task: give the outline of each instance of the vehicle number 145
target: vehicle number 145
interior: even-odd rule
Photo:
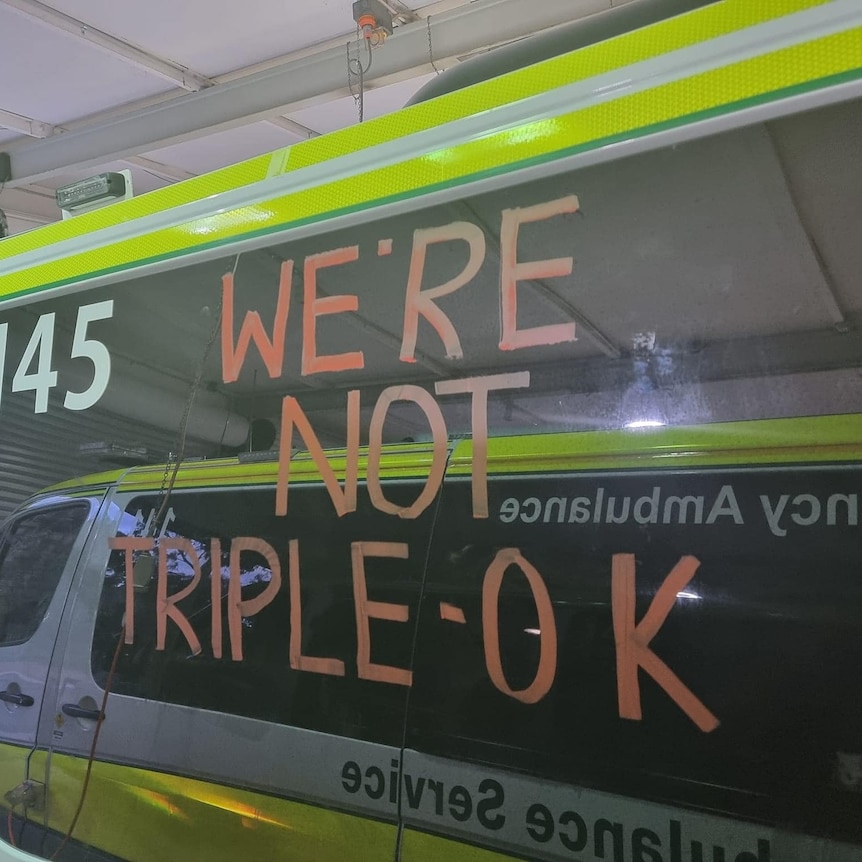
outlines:
[[[106,300],[79,307],[70,350],[70,359],[88,359],[93,367],[91,383],[82,391],[66,390],[63,406],[69,410],[79,411],[88,409],[97,403],[107,388],[111,372],[111,358],[106,344],[88,335],[88,326],[95,321],[110,319],[113,315],[113,300]],[[58,372],[53,367],[54,342],[56,327],[56,312],[41,314],[38,319],[12,379],[11,390],[14,393],[31,391],[35,392],[34,413],[47,413],[50,391],[58,385]],[[9,323],[1,323],[0,328],[0,381],[5,372]]]

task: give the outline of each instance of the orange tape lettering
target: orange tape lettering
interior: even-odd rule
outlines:
[[[352,542],[351,548],[353,583],[357,629],[357,668],[359,678],[408,686],[412,686],[412,672],[406,669],[373,663],[371,659],[370,618],[400,622],[408,622],[410,608],[406,605],[368,600],[364,561],[365,557],[383,557],[408,559],[408,547],[407,543],[385,542]]]
[[[223,276],[222,322],[221,329],[222,359],[222,375],[224,383],[235,382],[239,377],[250,343],[254,341],[271,378],[278,378],[282,374],[286,329],[290,300],[293,265],[293,260],[283,261],[281,268],[272,340],[269,340],[258,311],[250,311],[246,313],[235,350],[233,346],[234,314],[234,277],[231,272]]]
[[[261,539],[253,537],[239,537],[231,540],[227,614],[232,660],[241,661],[243,657],[242,646],[242,618],[253,616],[273,601],[281,587],[281,568],[277,553],[268,543]],[[255,598],[243,601],[241,580],[242,572],[240,565],[241,554],[244,550],[254,552],[265,558],[271,573],[270,583]]]
[[[331,658],[312,657],[302,655],[302,614],[298,540],[289,540],[289,579],[290,601],[290,630],[289,653],[290,667],[296,670],[313,672],[337,676],[345,676],[345,662]]]
[[[304,261],[304,289],[302,367],[301,374],[305,376],[321,372],[332,372],[353,369],[362,369],[364,365],[364,356],[361,351],[319,356],[316,349],[316,319],[321,316],[358,311],[359,304],[357,295],[341,295],[317,297],[317,273],[319,269],[340,265],[357,260],[359,256],[358,246],[351,246],[308,256]]]
[[[656,681],[702,732],[712,732],[720,722],[648,646],[658,632],[677,600],[677,595],[693,578],[700,563],[694,556],[684,556],[676,564],[657,591],[646,613],[639,624],[635,624],[636,579],[635,570],[635,556],[631,554],[614,554],[612,564],[612,611],[616,653],[619,712],[620,717],[633,720],[642,720],[638,673],[640,666]]]
[[[538,570],[522,556],[519,550],[514,548],[502,548],[497,554],[487,570],[483,582],[482,599],[483,641],[487,671],[492,682],[499,691],[523,703],[532,704],[539,702],[549,691],[555,679],[557,660],[557,633],[552,604],[545,584]],[[513,565],[517,566],[526,577],[532,593],[538,616],[540,644],[540,658],[533,682],[525,689],[513,690],[506,679],[500,651],[499,624],[499,595],[506,570]]]
[[[352,390],[348,392],[346,429],[347,441],[344,488],[340,486],[323,448],[304,412],[295,398],[290,396],[283,398],[278,471],[276,489],[276,515],[287,515],[294,424],[296,426],[325,484],[336,511],[339,516],[356,510],[358,465],[360,390]]]
[[[187,641],[193,655],[198,655],[201,651],[201,644],[186,616],[175,606],[182,600],[190,595],[201,580],[201,568],[196,548],[191,541],[185,538],[162,538],[159,542],[159,552],[156,611],[157,650],[165,650],[167,619],[170,618],[178,627]],[[191,582],[179,592],[169,597],[167,596],[168,552],[173,550],[182,552],[191,564],[194,572]]]
[[[488,392],[505,389],[525,388],[529,386],[530,375],[527,371],[444,381],[435,384],[435,392],[440,395],[472,392],[472,412],[471,425],[473,450],[471,470],[473,518],[488,518],[487,470],[488,419],[487,414]]]
[[[221,541],[217,538],[212,538],[210,547],[211,613],[211,642],[213,657],[218,659],[222,658],[222,582],[221,559]]]
[[[513,350],[531,346],[548,345],[572,341],[576,339],[574,322],[534,327],[522,330],[517,329],[517,282],[571,275],[573,264],[573,257],[524,262],[519,262],[517,258],[518,235],[521,224],[545,220],[558,215],[577,212],[579,208],[578,197],[570,195],[559,199],[530,207],[503,210],[501,225],[501,335],[499,346],[501,350]]]
[[[124,552],[125,560],[125,619],[124,623],[125,635],[124,642],[129,645],[134,643],[134,551],[152,551],[155,545],[154,539],[130,536],[112,537],[108,541],[110,549]]]
[[[447,454],[447,434],[444,418],[437,403],[427,391],[417,385],[390,386],[381,394],[375,406],[369,429],[369,443],[367,459],[367,488],[372,503],[378,510],[407,519],[416,518],[431,504],[439,489],[445,469]],[[388,410],[392,402],[399,401],[414,401],[426,415],[432,432],[433,442],[432,464],[423,491],[409,507],[400,506],[385,499],[380,481],[380,468],[383,428]]]
[[[461,624],[466,624],[466,618],[463,609],[446,602],[440,602],[440,619]]]
[[[418,333],[418,322],[420,314],[434,328],[445,346],[447,357],[451,359],[463,359],[463,353],[457,333],[452,323],[445,313],[435,305],[435,300],[454,292],[474,278],[484,262],[486,247],[484,234],[478,226],[468,222],[458,221],[445,226],[415,230],[405,300],[405,313],[400,360],[406,362],[415,363],[415,352]],[[469,259],[461,273],[442,285],[424,290],[421,289],[428,245],[447,241],[462,240],[469,244]]]

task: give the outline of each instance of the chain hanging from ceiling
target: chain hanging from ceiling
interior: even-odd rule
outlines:
[[[361,31],[357,27],[357,39],[353,42],[347,42],[347,78],[348,90],[354,100],[358,115],[358,120],[361,124],[364,119],[364,108],[365,76],[371,68],[373,60],[371,43],[369,39],[362,37]],[[355,57],[351,52],[352,45],[356,52]],[[366,58],[362,57],[365,52]]]
[[[431,21],[431,15],[426,15],[426,23],[428,47],[428,52],[430,64],[435,73],[439,76],[441,74],[441,70],[437,66],[434,59],[432,38]]]
[[[360,124],[364,119],[365,79],[372,66],[373,58],[372,51],[384,43],[387,36],[393,33],[393,20],[392,9],[385,0],[356,0],[353,4],[353,17],[357,24],[356,39],[347,45],[347,76],[348,90],[355,102]],[[350,52],[353,45],[354,51]]]

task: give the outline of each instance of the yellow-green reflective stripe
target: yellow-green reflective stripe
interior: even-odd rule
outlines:
[[[86,276],[115,272],[143,262],[152,262],[198,249],[221,246],[239,238],[275,232],[473,180],[488,175],[594,148],[604,143],[650,133],[658,128],[698,119],[700,115],[734,109],[740,103],[809,83],[812,61],[818,61],[818,79],[862,69],[861,29],[857,29],[630,95],[564,115],[497,132],[469,142],[290,194],[55,260],[29,269],[0,277],[0,294],[9,297],[69,283]]]
[[[608,470],[638,468],[667,469],[737,465],[806,464],[862,460],[862,414],[732,422],[710,425],[639,430],[537,435],[490,439],[488,446],[488,473],[549,472],[559,470]],[[450,461],[447,475],[471,474],[473,461],[472,441],[466,440],[458,447]]]
[[[584,79],[828,2],[828,0],[771,0],[766,4],[743,0],[725,0],[710,6],[525,69],[361,125],[294,145],[289,150],[260,156],[230,167],[162,189],[136,199],[4,240],[3,255],[9,257],[115,224],[118,220],[128,221],[258,182],[268,176],[272,165],[278,162],[283,173],[373,146],[514,101],[533,96],[563,84]],[[0,281],[0,293],[7,292]]]
[[[279,198],[155,232],[0,277],[0,294],[9,296],[66,283],[87,274],[111,272],[139,261],[155,260],[193,249],[221,244],[239,236],[264,233],[314,221],[348,210],[360,209],[467,179],[591,145],[612,137],[640,133],[650,127],[817,80],[861,67],[859,30],[825,38],[609,102],[596,105],[573,114],[491,134],[475,141]],[[126,220],[126,211],[116,210],[111,218]]]
[[[83,810],[73,835],[74,839],[131,862],[153,862],[157,860],[181,860],[185,862],[234,862],[248,860],[296,862],[379,862],[393,857],[396,837],[395,825],[254,792],[128,766],[95,762]],[[64,834],[76,809],[86,767],[86,759],[56,754],[51,755],[49,827]],[[41,751],[39,759],[44,766],[45,753]]]
[[[14,788],[24,780],[26,775],[27,760],[31,750],[29,746],[25,746],[8,743],[1,743],[0,748],[0,792],[5,793]],[[5,839],[5,824],[0,824],[0,833]]]
[[[653,429],[554,433],[491,438],[488,443],[488,468],[490,475],[534,471],[642,468],[676,468],[700,466],[819,463],[862,460],[862,414],[744,421]],[[194,462],[180,468],[175,488],[270,485],[276,482],[278,467],[276,461],[242,464],[232,460]],[[384,448],[380,469],[381,478],[390,479],[426,477],[431,463],[431,446],[413,445]],[[118,481],[119,490],[140,492],[160,490],[163,481],[164,466],[152,466],[72,480],[53,486],[50,491],[67,491],[90,483],[93,478]],[[474,459],[472,440],[460,441],[449,460],[447,475],[470,475]],[[302,453],[291,461],[291,483],[320,482],[320,474],[310,456]],[[345,450],[329,450],[326,455],[336,477],[343,482],[345,472]],[[360,450],[358,478],[367,476],[367,449]]]
[[[392,124],[398,123],[399,136],[411,134],[429,127],[428,120],[440,124],[525,99],[566,84],[584,80],[655,57],[828,2],[828,0],[772,0],[768,3],[757,3],[750,0],[726,0],[719,3],[578,50],[441,97],[428,106],[419,105],[393,116]],[[291,151],[290,169],[294,170],[380,143],[382,125],[364,124],[333,133],[315,141],[315,146],[296,147]]]

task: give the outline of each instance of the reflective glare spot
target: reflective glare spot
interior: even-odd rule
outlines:
[[[629,429],[652,428],[666,426],[665,422],[658,420],[638,420],[626,423],[624,427]]]

